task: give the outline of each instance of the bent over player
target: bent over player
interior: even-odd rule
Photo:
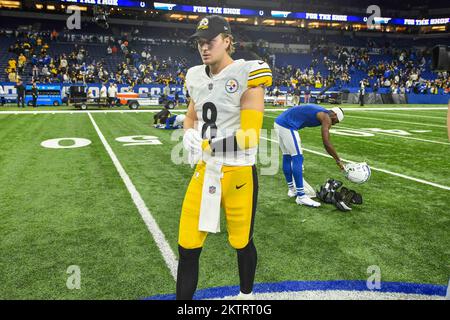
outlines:
[[[198,49],[204,64],[189,69],[186,76],[186,87],[191,99],[184,123],[184,131],[183,144],[188,153],[191,165],[196,165],[196,169],[187,189],[182,207],[179,228],[179,259],[176,294],[177,299],[192,299],[197,286],[199,267],[199,259],[207,234],[220,231],[220,206],[224,208],[226,219],[229,244],[236,249],[240,281],[240,299],[251,298],[257,262],[257,254],[253,239],[253,230],[258,190],[258,184],[255,163],[260,131],[263,122],[264,102],[264,88],[272,84],[272,74],[268,65],[262,61],[232,60],[231,55],[234,50],[233,38],[228,22],[220,16],[207,16],[199,22],[196,33],[192,37],[197,40]]]
[[[283,171],[289,188],[288,193],[288,197],[296,197],[296,204],[314,207],[319,207],[320,203],[313,200],[305,194],[303,183],[303,174],[302,170],[303,162],[303,157],[300,137],[298,131],[306,127],[314,127],[321,126],[321,133],[324,146],[326,150],[335,160],[340,169],[344,171],[344,166],[329,138],[329,130],[331,126],[343,121],[344,117],[342,109],[337,107],[328,110],[321,106],[313,104],[305,104],[307,105],[295,106],[285,111],[275,119],[274,128],[277,134],[280,148],[283,154]]]

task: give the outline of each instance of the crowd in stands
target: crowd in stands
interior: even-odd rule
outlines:
[[[435,79],[426,79],[421,76],[425,73],[427,68],[427,57],[424,52],[413,50],[396,50],[394,49],[392,53],[393,61],[381,61],[375,64],[372,64],[366,68],[368,78],[372,80],[373,87],[377,90],[379,88],[390,88],[391,93],[425,93],[438,94],[441,89],[445,93],[449,93],[450,87],[450,78],[447,72],[439,72]]]
[[[374,61],[377,56],[369,53],[370,48],[349,49],[345,47],[332,48],[325,46],[313,49],[311,62],[308,68],[296,68],[291,65],[282,67],[277,70],[279,76],[275,80],[275,86],[302,87],[310,86],[316,89],[320,89],[330,86],[341,88],[349,87],[353,76],[357,74],[363,77],[357,81],[363,80],[376,92],[381,88],[385,88],[396,94],[413,93],[450,94],[450,74],[446,72],[439,72],[430,76],[435,78],[430,80],[429,62],[431,58],[427,52],[413,49],[405,50],[390,48],[382,55],[387,60]],[[318,65],[327,70],[326,75],[322,74],[319,70]],[[423,74],[429,72],[428,77],[423,77]]]
[[[62,82],[106,83],[111,82],[133,86],[139,84],[183,84],[187,69],[190,63],[185,58],[168,56],[162,57],[153,53],[152,48],[155,44],[143,44],[138,30],[118,38],[107,36],[85,37],[86,43],[97,42],[104,44],[105,50],[103,57],[91,57],[83,42],[83,36],[54,31],[42,32],[17,32],[14,36],[15,42],[7,50],[14,55],[9,61],[5,71],[10,82],[15,82],[29,72],[33,82],[45,83]],[[413,49],[396,49],[390,46],[383,46],[381,54],[377,55],[372,54],[377,45],[369,40],[365,48],[332,47],[328,45],[312,46],[309,66],[300,66],[288,65],[274,68],[274,86],[323,88],[330,87],[346,88],[355,83],[352,79],[359,82],[360,78],[365,79],[374,92],[384,87],[395,93],[450,93],[450,75],[445,72],[430,75],[429,66],[430,56],[425,52]],[[70,44],[68,52],[52,55],[51,48],[57,42]],[[264,47],[264,57],[269,62],[275,56]],[[119,62],[114,64],[114,68],[108,67],[107,59],[114,59]],[[424,73],[429,73],[424,78]]]
[[[43,33],[31,32],[19,33],[15,34],[16,42],[7,50],[15,55],[10,58],[6,69],[7,79],[11,82],[15,82],[29,70],[33,82],[48,83],[54,83],[63,82],[70,83],[82,82],[86,83],[111,82],[133,86],[137,84],[149,84],[153,83],[162,84],[183,84],[186,71],[186,59],[176,59],[169,56],[162,59],[153,54],[150,44],[139,51],[132,46],[135,41],[129,40],[125,37],[116,41],[113,37],[108,37],[108,45],[104,53],[104,57],[95,59],[90,57],[89,52],[84,46],[71,41],[80,39],[67,36],[63,36],[58,40],[58,35],[55,31],[50,33]],[[53,56],[49,53],[52,43],[57,40],[73,43],[72,51]],[[119,57],[120,61],[114,69],[108,70],[106,60],[114,56]]]

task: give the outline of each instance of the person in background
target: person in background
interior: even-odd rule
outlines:
[[[176,90],[174,95],[175,103],[175,107],[177,107],[179,103],[179,92],[180,91]]]
[[[163,90],[163,93],[165,97],[168,97],[170,94],[171,91],[168,80],[166,83],[166,85]]]
[[[364,106],[365,87],[365,81],[364,79],[360,81],[359,98],[360,106]]]
[[[94,100],[95,97],[92,89],[88,89],[87,98],[88,98],[87,102],[91,103],[95,101]]]
[[[101,88],[100,91],[100,102],[105,103],[107,102],[108,94],[107,89],[105,84],[103,83]]]
[[[164,107],[161,111],[155,114],[153,118],[154,120],[154,125],[156,128],[159,124],[161,125],[165,125],[168,118],[171,117],[171,114],[168,108]]]
[[[300,103],[300,98],[301,92],[298,84],[294,84],[293,97],[292,102],[294,106],[299,105]]]
[[[38,93],[38,89],[36,83],[37,82],[33,82],[31,90],[32,100],[32,105],[35,109],[37,106]]]
[[[18,73],[21,74],[25,71],[24,70],[26,63],[27,59],[23,53],[22,52],[18,58]]]
[[[3,106],[5,103],[5,96],[4,98],[5,93],[2,86],[0,86],[0,106]]]
[[[32,78],[35,80],[39,78],[39,69],[37,65],[34,65],[32,69]]]
[[[304,182],[302,169],[304,160],[299,131],[309,127],[321,127],[321,135],[324,147],[329,155],[335,160],[338,167],[344,171],[344,166],[342,161],[330,140],[330,130],[332,126],[342,122],[344,118],[344,114],[341,108],[336,107],[328,110],[322,106],[315,104],[307,104],[300,106],[295,106],[285,111],[277,117],[274,123],[274,128],[278,138],[279,146],[283,155],[283,171],[288,187],[288,196],[292,198],[295,197],[297,204],[311,207],[318,207],[322,204],[311,199],[306,193]]]
[[[311,91],[310,87],[311,86],[307,85],[305,90],[304,93],[304,102],[305,104],[309,104],[310,103]]]
[[[24,85],[22,81],[19,79],[17,82],[15,87],[17,92],[17,104],[19,109],[21,104],[22,108],[25,108],[24,99],[25,101],[25,92],[26,90]]]
[[[110,83],[108,89],[107,93],[108,97],[108,103],[110,108],[114,106],[116,101],[117,93],[117,88],[114,83]]]
[[[17,82],[18,76],[15,69],[8,68],[7,70],[8,74],[8,81],[11,82]]]

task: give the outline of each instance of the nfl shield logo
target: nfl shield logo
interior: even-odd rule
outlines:
[[[213,89],[213,83],[209,83],[211,84],[208,84],[208,89],[211,90]]]
[[[216,190],[216,187],[214,186],[210,186],[209,189],[209,193],[211,194],[215,194]]]

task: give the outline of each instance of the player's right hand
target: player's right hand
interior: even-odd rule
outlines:
[[[202,151],[202,144],[203,140],[199,132],[193,128],[190,128],[185,131],[183,138],[183,145],[186,150],[191,153],[201,153]]]
[[[336,163],[340,169],[341,171],[345,171],[345,167],[342,161],[336,161]]]
[[[202,152],[198,152],[199,151],[195,152],[188,152],[188,163],[192,169],[193,168],[197,165],[197,164],[202,158]]]

